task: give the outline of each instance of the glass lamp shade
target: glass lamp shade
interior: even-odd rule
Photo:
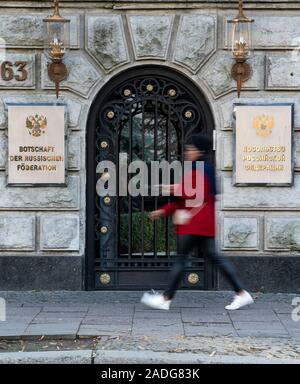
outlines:
[[[251,55],[252,47],[252,28],[253,20],[245,18],[241,20],[237,19],[231,20],[228,23],[228,40],[227,45],[231,50],[234,56],[235,57],[240,58],[244,57],[245,59]]]
[[[70,48],[70,20],[62,18],[57,19],[53,18],[44,19],[44,50],[47,57],[52,57],[57,56],[56,58],[62,57]]]

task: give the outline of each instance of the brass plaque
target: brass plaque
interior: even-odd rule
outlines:
[[[65,184],[65,133],[64,106],[19,105],[17,106],[8,106],[8,184]]]
[[[292,104],[277,104],[273,105],[235,105],[236,121],[236,142],[235,165],[235,184],[248,185],[263,184],[278,185],[291,185],[292,181]]]

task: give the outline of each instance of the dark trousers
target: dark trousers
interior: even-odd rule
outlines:
[[[225,276],[236,292],[243,290],[243,286],[237,275],[235,268],[229,261],[228,259],[218,254],[215,248],[215,239],[208,237],[196,235],[178,235],[178,253],[177,260],[171,271],[170,278],[170,283],[168,288],[163,294],[170,299],[173,298],[178,288],[183,277],[189,253],[196,247],[204,249],[208,251],[208,254],[212,261],[221,271]]]

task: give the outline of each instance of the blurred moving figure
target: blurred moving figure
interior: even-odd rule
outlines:
[[[235,269],[228,259],[220,255],[216,252],[215,241],[215,198],[216,192],[215,169],[209,155],[212,149],[212,143],[209,137],[201,134],[190,135],[186,143],[184,155],[184,160],[192,162],[192,170],[185,174],[180,185],[174,185],[164,186],[164,189],[169,188],[170,194],[176,195],[176,188],[180,188],[181,194],[179,198],[175,201],[165,205],[159,209],[150,213],[150,219],[156,220],[162,217],[173,215],[173,221],[176,225],[176,232],[178,235],[178,253],[177,260],[171,271],[170,278],[170,282],[168,288],[161,294],[152,290],[152,294],[147,292],[142,296],[141,302],[152,308],[168,310],[183,277],[189,253],[196,247],[204,247],[209,251],[209,256],[225,276],[235,291],[235,295],[231,304],[224,307],[228,310],[235,310],[253,303],[252,297],[245,289],[237,274]],[[190,194],[187,195],[183,184],[189,179],[195,189],[203,188],[201,205],[187,206],[187,199],[191,200]],[[204,161],[204,168],[198,166],[200,161]]]

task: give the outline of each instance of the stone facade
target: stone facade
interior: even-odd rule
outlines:
[[[295,163],[294,185],[290,187],[233,187],[232,182],[234,139],[232,119],[232,106],[236,100],[236,85],[229,74],[232,62],[231,54],[226,48],[226,20],[237,14],[236,5],[228,2],[212,2],[207,8],[207,1],[173,1],[173,3],[153,0],[148,2],[129,1],[64,1],[61,13],[71,19],[71,50],[66,60],[71,75],[62,84],[60,102],[66,106],[67,185],[63,187],[19,187],[6,185],[7,153],[7,104],[13,102],[55,102],[54,87],[47,75],[45,58],[43,54],[43,17],[49,14],[49,2],[25,1],[4,1],[0,5],[0,46],[6,46],[6,50],[0,50],[0,60],[13,62],[26,61],[28,73],[26,81],[0,79],[0,255],[16,272],[17,264],[15,258],[27,257],[31,266],[26,269],[26,259],[19,264],[31,275],[33,265],[37,267],[41,264],[46,274],[46,259],[52,274],[57,280],[56,285],[48,282],[44,287],[42,280],[34,279],[34,287],[27,282],[18,288],[34,289],[53,288],[84,289],[85,242],[86,202],[85,182],[86,178],[86,126],[89,109],[94,99],[111,77],[130,67],[150,63],[174,68],[195,82],[208,100],[214,116],[216,135],[216,159],[222,195],[218,207],[220,251],[237,259],[245,257],[251,264],[251,259],[269,258],[267,264],[269,269],[273,259],[284,260],[287,270],[292,269],[293,258],[300,257],[300,222],[297,216],[300,209],[300,99],[298,92],[300,87],[299,48],[300,40],[300,5],[298,1],[279,4],[276,10],[270,1],[246,3],[247,14],[254,18],[254,53],[250,60],[254,75],[244,86],[240,102],[267,101],[294,102],[293,154]],[[0,288],[5,290],[8,279],[0,280]],[[294,281],[290,289],[299,289],[300,284]],[[17,278],[14,285],[9,288],[17,289]],[[286,286],[278,285],[282,291]],[[256,289],[264,288],[254,284]],[[62,268],[60,275],[57,268]]]

